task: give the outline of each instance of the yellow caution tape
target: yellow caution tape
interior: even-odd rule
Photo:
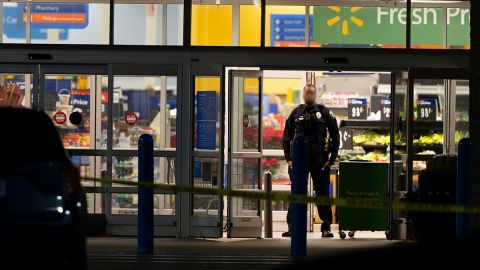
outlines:
[[[143,182],[136,182],[125,180],[120,180],[106,179],[87,177],[81,177],[82,180],[94,182],[100,182],[106,184],[117,184],[126,185],[144,188],[149,188],[165,190],[176,192],[185,192],[206,195],[228,196],[235,197],[241,197],[255,199],[275,201],[284,201],[292,203],[313,203],[319,205],[335,205],[339,207],[371,209],[385,209],[430,212],[446,212],[461,213],[480,214],[480,207],[461,205],[437,204],[408,202],[394,201],[390,203],[385,201],[370,199],[346,198],[318,197],[314,197],[305,195],[289,194],[278,192],[264,192],[260,190],[241,190],[190,186]]]

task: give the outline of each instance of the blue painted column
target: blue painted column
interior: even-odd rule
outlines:
[[[137,254],[142,255],[148,255],[153,254],[154,215],[153,210],[153,188],[139,187],[138,190],[138,209]],[[148,134],[142,134],[139,139],[138,146],[138,168],[139,174],[138,181],[140,182],[153,183],[154,173],[153,141],[153,137]]]
[[[308,167],[308,140],[303,136],[299,136],[294,139],[292,147],[293,147],[293,160],[292,181],[291,190],[292,194],[303,195],[307,195]],[[291,236],[291,256],[306,256],[307,242],[307,205],[305,204],[292,203]]]
[[[456,204],[459,205],[466,205],[471,206],[473,202],[473,142],[468,138],[464,138],[460,140],[458,147],[457,172],[457,181]],[[458,213],[456,215],[456,239],[462,239],[467,238],[472,236],[472,214]]]

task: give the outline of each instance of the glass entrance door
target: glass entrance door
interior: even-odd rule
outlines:
[[[225,120],[224,107],[225,100],[224,89],[221,85],[223,80],[221,78],[222,71],[220,66],[214,66],[192,65],[192,72],[194,87],[194,118],[192,122],[193,128],[193,167],[191,181],[191,185],[195,187],[201,187],[224,188],[224,140]],[[223,218],[224,202],[223,196],[211,195],[189,194],[189,198],[192,206],[189,217],[190,221],[189,231],[189,235],[195,237],[207,237],[218,238],[223,236],[224,222]]]
[[[262,184],[262,84],[262,71],[231,70],[228,77],[229,83],[229,96],[228,101],[229,105],[228,138],[228,157],[227,188],[234,190],[261,190]],[[260,201],[256,199],[233,197],[228,197],[228,226],[227,237],[262,237],[262,223]]]
[[[0,107],[32,108],[37,104],[34,101],[37,95],[35,91],[33,91],[36,87],[35,67],[23,66],[9,66],[0,66]]]
[[[106,66],[95,67],[77,66],[39,66],[39,82],[38,108],[44,111],[51,117],[74,164],[80,168],[81,175],[85,177],[104,178],[138,182],[138,137],[143,133],[151,134],[154,138],[154,182],[175,185],[177,172],[176,159],[176,115],[178,82],[177,78],[178,66],[149,66],[148,72],[133,65],[114,65],[110,69]],[[137,188],[133,186],[105,184],[98,182],[82,181],[87,197],[89,214],[100,214],[106,222],[106,233],[116,235],[136,235],[136,230],[138,201]],[[179,236],[177,220],[178,206],[175,200],[176,196],[172,191],[155,189],[154,193],[155,235],[162,236]]]
[[[409,74],[409,94],[408,98],[410,103],[408,107],[410,113],[408,119],[410,124],[406,126],[408,131],[407,138],[408,164],[407,178],[409,191],[415,191],[418,187],[419,175],[426,169],[427,163],[434,156],[439,154],[456,155],[459,140],[469,136],[469,74],[466,70],[456,69],[410,69]]]
[[[88,177],[97,178],[106,177],[108,169],[107,164],[106,136],[108,112],[104,109],[108,102],[105,98],[108,92],[108,67],[64,66],[53,66],[41,65],[39,69],[39,103],[38,108],[50,116],[58,131],[64,146],[69,153],[72,161],[79,169],[82,177]],[[104,215],[106,206],[105,199],[105,185],[99,182],[81,181],[87,197],[88,214]]]

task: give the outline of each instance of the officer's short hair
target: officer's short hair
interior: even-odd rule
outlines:
[[[315,85],[314,85],[310,83],[308,84],[306,84],[303,89],[304,90],[307,88],[311,87],[315,89],[316,91],[316,89]]]

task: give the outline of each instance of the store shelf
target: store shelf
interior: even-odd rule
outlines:
[[[368,129],[390,129],[390,121],[365,120],[341,120],[339,128],[347,128]],[[443,130],[443,121],[413,121],[413,129],[430,130]],[[465,121],[460,121],[456,123],[457,129],[468,129],[469,122]],[[403,129],[406,129],[406,122],[402,122]]]

